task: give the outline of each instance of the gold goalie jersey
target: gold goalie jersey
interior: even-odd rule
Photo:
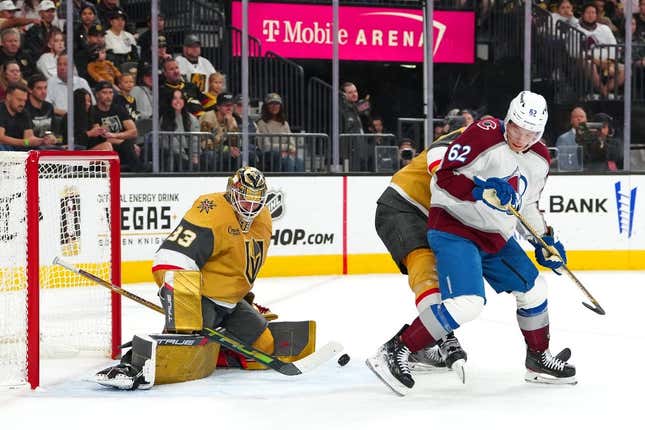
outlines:
[[[265,261],[272,232],[272,222],[268,208],[264,207],[254,220],[248,232],[242,231],[234,210],[225,197],[225,193],[214,193],[200,196],[189,210],[176,228],[165,240],[155,255],[152,271],[158,285],[162,285],[165,270],[199,270],[202,275],[202,295],[210,298],[218,304],[231,308],[242,299],[251,289],[260,269]]]
[[[430,204],[430,176],[434,174],[440,165],[447,147],[452,143],[452,141],[462,134],[465,128],[461,128],[440,137],[432,143],[430,147],[424,150],[419,154],[406,166],[394,174],[391,181],[390,186],[409,203],[416,207],[427,216]]]

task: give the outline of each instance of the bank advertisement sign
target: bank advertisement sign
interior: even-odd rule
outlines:
[[[423,10],[419,9],[341,6],[339,13],[339,55],[341,60],[407,62],[422,62],[424,54],[423,40],[424,24]],[[260,40],[263,52],[271,51],[288,58],[313,59],[331,59],[333,39],[332,30],[332,9],[330,5],[321,5],[273,3],[250,3],[248,7],[248,26],[250,35]],[[475,47],[475,13],[467,11],[435,11],[433,26],[433,60],[438,63],[473,63]],[[241,2],[232,2],[232,26],[242,28]],[[234,48],[234,55],[239,55],[240,46]]]

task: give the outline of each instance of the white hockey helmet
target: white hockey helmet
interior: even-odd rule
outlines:
[[[258,215],[266,203],[267,187],[265,178],[262,172],[256,168],[247,166],[239,169],[229,178],[227,186],[227,198],[233,207],[235,211],[243,231],[248,232],[254,218]]]
[[[542,95],[528,91],[521,91],[510,103],[504,122],[505,128],[507,128],[510,121],[523,129],[537,133],[535,141],[530,144],[537,142],[541,138],[548,119],[548,111],[546,101]]]

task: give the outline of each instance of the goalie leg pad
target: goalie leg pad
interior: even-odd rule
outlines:
[[[198,271],[169,271],[165,271],[164,282],[159,292],[166,316],[165,325],[166,331],[180,333],[190,333],[201,330],[203,322],[202,316],[201,295],[201,273]]]
[[[220,345],[215,342],[209,342],[208,338],[198,335],[161,334],[152,336],[158,342],[156,361],[156,384],[166,384],[200,379],[210,376],[216,368],[217,360],[220,350]]]
[[[311,354],[315,351],[316,335],[316,325],[315,321],[309,321],[291,322],[287,321],[285,322],[271,322],[268,326],[268,330],[272,335],[274,346],[274,353],[277,357],[286,362],[294,362]],[[266,369],[266,367],[254,361],[246,360],[246,369],[255,370]]]

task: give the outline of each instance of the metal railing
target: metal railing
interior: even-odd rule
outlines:
[[[143,144],[142,159],[144,166],[150,166],[154,150],[159,152],[159,169],[153,173],[164,172],[231,172],[242,166],[242,132],[233,132],[220,134],[209,132],[164,132],[159,132],[159,142],[152,142],[152,132],[146,133]],[[328,172],[330,156],[329,138],[326,134],[314,133],[281,133],[267,134],[249,133],[250,143],[248,147],[249,153],[249,165],[255,166],[266,172]]]
[[[332,126],[332,86],[328,83],[320,79],[314,77],[309,79],[307,86],[307,97],[308,105],[306,123],[306,127],[308,131],[328,134],[331,134]]]
[[[292,131],[302,129],[305,123],[305,76],[303,67],[294,62],[283,57],[273,52],[267,51],[264,56],[261,63],[262,75],[258,81],[252,84],[259,85],[262,96],[270,92],[276,92],[280,94],[284,101],[283,105],[288,117]]]
[[[381,161],[377,158],[378,152],[375,148],[380,146],[387,147],[397,147],[397,137],[393,134],[371,134],[348,133],[339,135],[340,157],[343,172],[373,172],[377,171],[377,164]]]

